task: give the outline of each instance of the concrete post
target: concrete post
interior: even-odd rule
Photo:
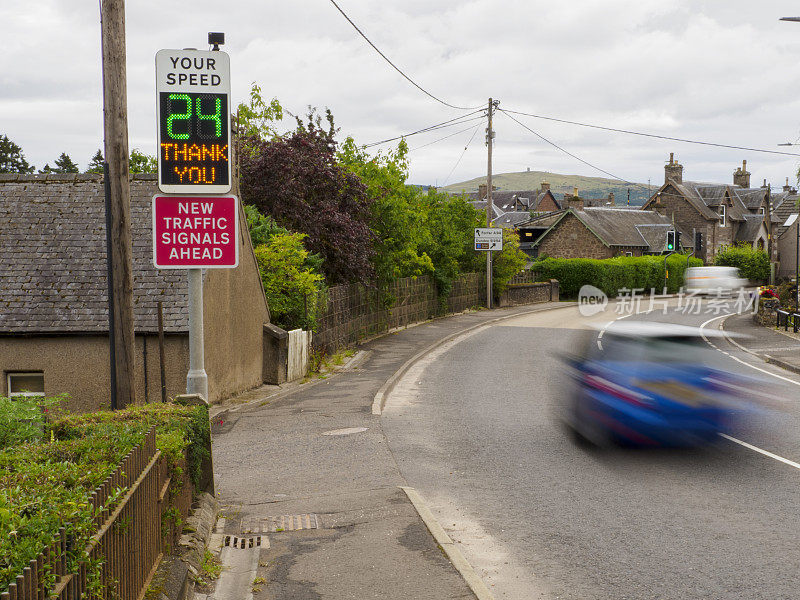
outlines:
[[[207,374],[204,368],[204,340],[203,317],[203,292],[202,269],[188,269],[189,301],[189,370],[187,376],[187,394],[199,394],[209,403]]]

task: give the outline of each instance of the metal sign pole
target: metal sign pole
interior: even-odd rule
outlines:
[[[200,394],[208,402],[208,378],[204,366],[204,342],[203,319],[203,292],[202,269],[188,269],[188,277],[189,295],[188,299],[189,309],[189,370],[187,376],[187,394]]]

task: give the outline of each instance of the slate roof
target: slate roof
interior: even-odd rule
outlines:
[[[485,215],[487,205],[487,201],[470,201],[469,203],[477,210],[483,212]],[[492,205],[493,213],[493,219],[499,217],[503,212],[500,207],[493,202],[493,207]]]
[[[754,188],[746,188],[730,187],[732,193],[736,194],[749,211],[757,211],[764,201],[768,190],[766,187]]]
[[[660,223],[658,224],[640,224],[635,226],[638,232],[642,237],[651,251],[662,251],[666,248],[667,232],[673,229],[671,223]],[[682,235],[681,240],[681,246],[686,247],[693,247],[693,240],[685,239]]]
[[[71,333],[106,333],[108,328],[104,188],[101,175],[32,175],[0,174],[0,334]],[[188,330],[188,306],[186,273],[182,270],[156,270],[152,264],[151,200],[157,189],[155,175],[136,175],[131,182],[131,223],[132,227],[135,331],[140,332],[157,332],[157,300],[163,300],[165,332],[184,332]]]
[[[526,210],[535,211],[548,193],[547,191],[531,190],[514,191],[502,190],[493,190],[492,195],[493,206],[499,207],[501,212],[513,211],[517,202],[523,206]],[[471,203],[476,206],[481,203],[485,211],[485,200],[478,201],[478,192],[471,192],[466,195],[471,199]],[[550,195],[557,207],[563,207],[563,202],[556,199],[554,195],[550,191]]]
[[[727,218],[737,221],[744,221],[744,215],[749,212],[744,200],[740,196],[739,192],[743,192],[748,202],[754,202],[753,198],[761,188],[755,188],[745,189],[725,184],[719,184],[685,181],[679,184],[670,179],[661,189],[667,185],[673,185],[690,202],[701,215],[708,219],[719,220],[718,208],[727,194],[731,199],[731,208],[727,212]],[[661,190],[658,190],[644,205],[648,206],[654,202]]]
[[[600,207],[586,207],[582,210],[567,210],[571,212],[605,243],[610,246],[632,246],[645,247],[651,244],[642,236],[639,225],[659,225],[671,228],[671,221],[666,217],[654,211],[623,209]]]
[[[776,239],[780,237],[787,229],[783,225],[790,215],[798,212],[797,203],[800,196],[797,194],[791,194],[784,192],[778,195],[773,195],[773,204],[772,211],[773,221],[777,226],[774,234]]]
[[[519,224],[530,221],[531,217],[530,213],[526,211],[509,211],[493,220],[496,227],[515,229]]]
[[[761,226],[764,222],[764,216],[757,214],[744,215],[744,222],[739,227],[736,233],[735,241],[754,242],[756,239]]]

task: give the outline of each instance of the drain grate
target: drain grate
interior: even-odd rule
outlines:
[[[240,549],[256,548],[261,547],[262,543],[261,536],[256,536],[244,537],[232,535],[224,535],[223,547],[230,547]]]
[[[299,514],[295,515],[286,515],[265,517],[242,523],[242,531],[245,533],[273,533],[287,531],[294,531],[314,529],[318,529],[321,527],[319,519],[316,514]]]
[[[266,532],[295,531],[300,530],[315,529],[319,529],[319,522],[316,514],[302,514],[298,515],[287,515],[268,517],[264,520],[264,524]]]

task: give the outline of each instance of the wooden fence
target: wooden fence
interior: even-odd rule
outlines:
[[[332,352],[342,348],[352,346],[363,340],[397,327],[401,327],[448,313],[461,312],[469,308],[485,304],[486,293],[484,273],[465,274],[454,282],[445,306],[440,303],[435,284],[429,276],[399,279],[382,289],[355,284],[332,287],[317,306],[318,326],[313,339],[313,346],[326,352]]]
[[[184,517],[191,507],[192,493],[191,483],[184,473],[179,481],[172,482],[167,460],[156,447],[154,428],[149,431],[144,440],[125,457],[113,474],[90,495],[89,504],[96,511],[95,523],[98,531],[92,536],[86,549],[90,563],[100,562],[100,590],[95,590],[103,600],[137,600],[141,598],[165,550],[174,543],[180,533],[175,518],[170,524],[166,535],[162,535],[162,519],[168,506]],[[88,565],[84,561],[77,572],[67,573],[66,555],[73,544],[62,527],[52,543],[17,576],[15,581],[0,596],[0,600],[42,600],[54,598],[61,600],[79,600],[86,597],[91,584]],[[109,498],[120,488],[125,490],[123,497],[110,510],[107,506]],[[55,584],[48,585],[48,574],[55,574]],[[175,472],[186,473],[184,468]]]

